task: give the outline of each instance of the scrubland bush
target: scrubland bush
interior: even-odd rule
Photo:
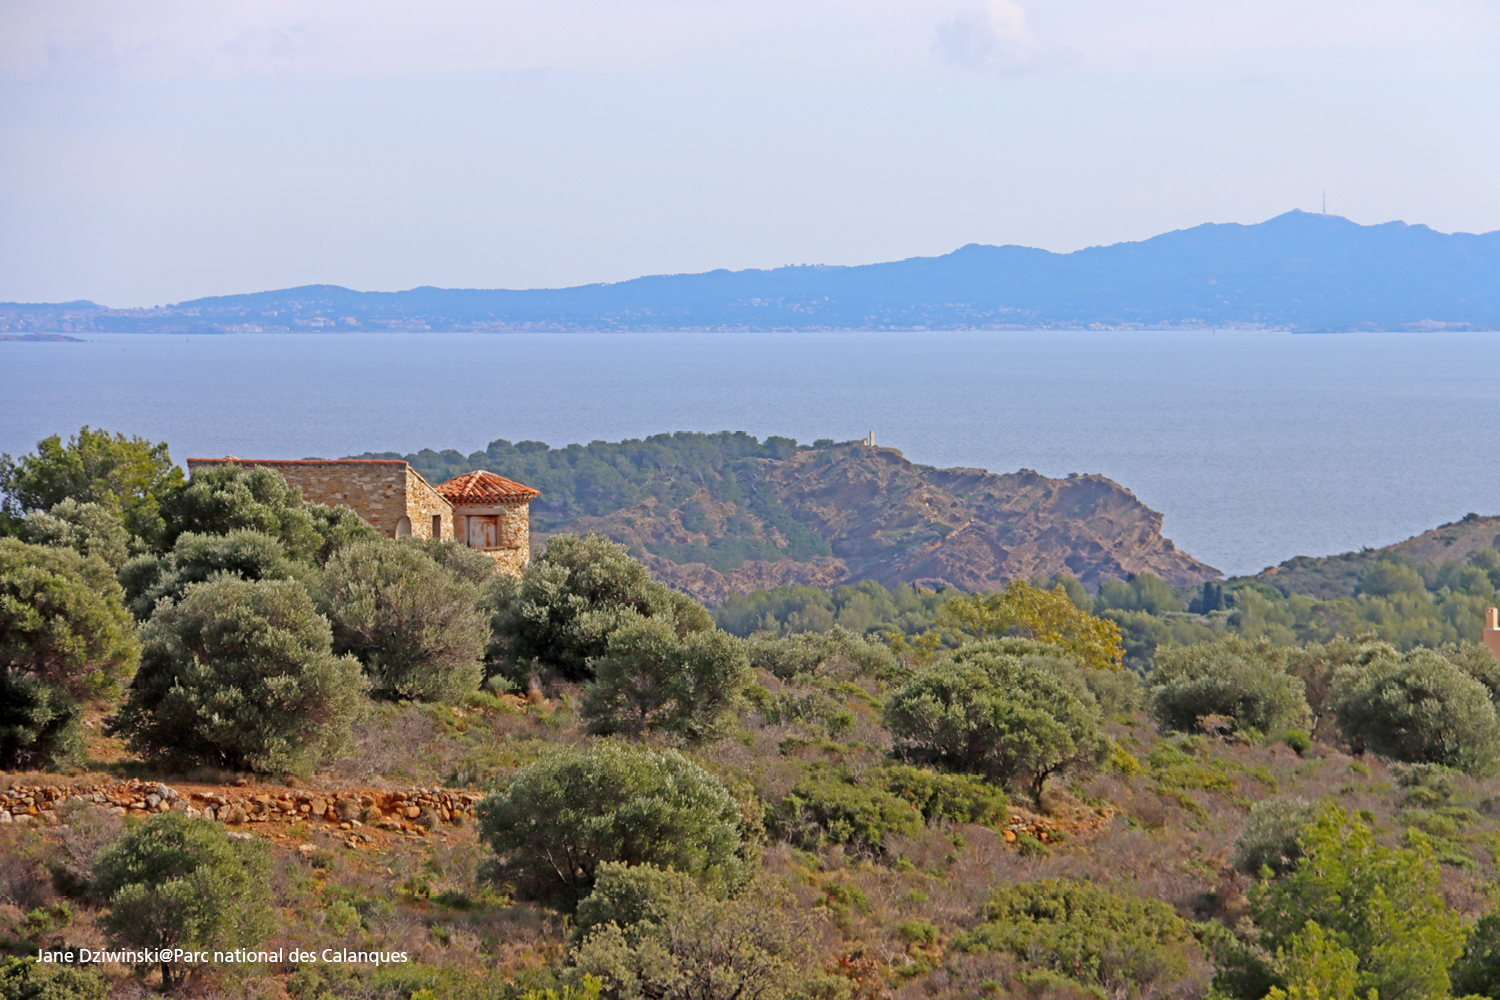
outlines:
[[[484,870],[488,880],[512,886],[519,895],[570,912],[592,891],[598,868],[602,863],[651,864],[686,872],[710,884],[734,885],[742,881],[746,863],[741,857],[740,806],[720,782],[679,753],[602,742],[585,749],[559,749],[520,771],[503,793],[491,793],[478,807],[480,838],[497,856]]]
[[[203,950],[242,948],[253,949],[271,930],[273,913],[270,906],[268,844],[262,839],[230,843],[223,829],[215,823],[189,819],[182,813],[171,812],[158,815],[127,833],[97,858],[94,891],[109,901],[110,910],[103,924],[113,944],[129,948]],[[182,982],[192,969],[175,960],[160,961],[163,987],[169,990]]]
[[[76,701],[63,690],[26,676],[0,671],[0,770],[62,769],[72,764],[81,763],[84,753],[80,708]]]
[[[755,633],[746,642],[752,668],[762,669],[783,680],[835,670],[841,665],[856,676],[883,677],[894,676],[901,669],[896,657],[884,643],[868,639],[836,624],[825,633],[806,632],[783,636],[766,633]]]
[[[22,537],[33,544],[70,548],[85,557],[96,556],[115,572],[128,560],[130,537],[118,507],[110,503],[94,502],[80,502],[70,497],[55,504],[47,511],[34,511],[27,515],[22,530]]]
[[[9,958],[0,963],[0,1000],[109,1000],[106,980],[94,970],[66,967],[45,968],[31,959]]]
[[[1008,801],[1003,791],[978,776],[966,774],[946,774],[926,769],[900,765],[890,765],[883,769],[882,776],[888,791],[912,803],[927,822],[971,823],[999,827],[1008,820]]]
[[[29,675],[79,697],[101,697],[111,694],[136,665],[140,648],[118,585],[107,565],[98,556],[84,557],[70,549],[27,544],[12,538],[0,538],[0,670]]]
[[[336,553],[327,563],[320,600],[332,625],[336,650],[355,654],[369,675],[372,694],[382,698],[458,702],[478,687],[483,673],[482,658],[489,636],[477,586],[444,569],[424,552],[419,543],[381,539],[352,544]]]
[[[830,844],[844,845],[860,854],[877,855],[883,852],[886,838],[891,835],[912,836],[920,830],[923,816],[913,802],[890,791],[880,783],[862,783],[847,768],[821,767],[802,779],[767,814],[768,831],[803,849],[816,850]]]
[[[1310,946],[1303,938],[1310,921],[1356,957],[1355,995],[1363,996],[1372,989],[1381,997],[1444,997],[1451,988],[1447,970],[1463,949],[1461,918],[1447,907],[1442,891],[1440,870],[1424,840],[1403,848],[1381,846],[1368,823],[1326,803],[1299,838],[1304,860],[1280,878],[1257,886],[1249,898],[1263,958],[1246,951],[1224,958],[1215,984],[1225,993],[1251,1000],[1265,994],[1264,985],[1278,985],[1273,958]]]
[[[1417,649],[1401,657],[1381,656],[1339,672],[1329,701],[1344,739],[1355,754],[1368,751],[1402,762],[1439,764],[1476,775],[1492,775],[1500,764],[1500,723],[1486,687],[1434,650]]]
[[[1237,636],[1227,636],[1208,643],[1159,649],[1148,682],[1151,715],[1163,730],[1196,732],[1203,717],[1214,716],[1232,719],[1235,730],[1275,734],[1290,728],[1307,728],[1310,717],[1301,681],[1285,672],[1286,651],[1263,640],[1255,644]]]
[[[752,674],[742,641],[717,629],[679,633],[672,618],[665,616],[647,618],[629,613],[609,636],[605,654],[589,661],[596,677],[586,690],[581,712],[592,732],[600,734],[625,733],[637,736],[651,730],[689,741],[700,741],[721,735],[733,720],[732,712]]]
[[[331,507],[304,501],[300,489],[289,485],[280,474],[269,468],[231,464],[199,470],[186,484],[167,495],[160,506],[165,523],[163,542],[170,547],[183,532],[220,535],[243,529],[276,537],[293,558],[324,562],[332,553],[353,542],[377,538],[377,532],[347,507]]]
[[[1039,796],[1049,775],[1062,772],[1083,772],[1098,766],[1107,755],[1108,743],[1099,730],[1099,717],[1093,698],[1069,662],[1040,656],[1016,657],[980,645],[923,669],[890,697],[885,710],[885,723],[894,737],[896,753],[907,760],[977,774],[998,782],[1019,781]]]
[[[549,538],[545,549],[524,569],[519,581],[503,575],[492,580],[485,599],[492,612],[491,625],[492,640],[487,656],[491,671],[523,680],[533,660],[572,681],[592,678],[591,659],[607,654],[608,638],[629,615],[670,617],[680,635],[714,628],[712,617],[692,599],[653,580],[644,566],[629,556],[626,547],[600,535],[559,534]]]
[[[1038,882],[1007,885],[993,891],[980,913],[983,922],[954,943],[955,950],[970,952],[996,951],[1009,953],[1030,967],[1056,973],[1087,986],[1099,987],[1111,996],[1147,996],[1166,989],[1188,971],[1185,953],[1192,945],[1188,925],[1165,903],[1118,894],[1077,879],[1051,879]]]
[[[1246,824],[1233,846],[1232,864],[1234,868],[1253,877],[1258,877],[1264,868],[1276,875],[1282,875],[1293,869],[1303,854],[1299,841],[1303,830],[1318,815],[1316,807],[1302,799],[1279,797],[1263,800],[1253,806]]]
[[[794,1000],[817,997],[838,998],[846,985],[818,971],[818,960],[791,898],[767,881],[752,883],[738,897],[726,900],[708,892],[686,874],[642,866],[601,865],[595,889],[578,907],[578,941],[571,954],[574,977],[596,977],[603,987],[601,995],[612,1000],[658,997],[688,1000]]]
[[[221,535],[208,535],[189,532],[179,535],[171,551],[164,555],[141,555],[130,560],[120,571],[119,578],[132,612],[140,622],[149,618],[159,600],[179,600],[188,586],[225,574],[248,580],[307,579],[311,566],[295,564],[277,538],[260,532],[240,529]]]
[[[332,655],[330,629],[301,585],[288,581],[251,581],[222,577],[189,587],[181,602],[162,604],[143,631],[143,663],[113,724],[139,753],[176,765],[203,765],[268,772],[304,772],[324,756],[345,748],[364,682],[356,659]]]

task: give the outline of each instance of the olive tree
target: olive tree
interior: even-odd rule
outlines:
[[[484,871],[489,880],[513,886],[519,895],[571,912],[592,890],[602,863],[645,864],[681,871],[711,884],[734,885],[743,880],[745,866],[741,855],[740,806],[720,782],[680,753],[601,742],[588,748],[560,748],[520,771],[504,792],[491,793],[478,806],[479,839],[497,855]]]
[[[94,891],[110,903],[102,925],[115,946],[145,950],[207,951],[240,948],[250,950],[266,938],[273,926],[268,842],[260,838],[231,843],[221,826],[168,811],[131,830],[96,858]],[[169,990],[181,984],[194,968],[171,957],[159,962],[163,987]]]
[[[122,594],[107,566],[97,557],[84,557],[69,548],[32,545],[10,538],[0,539],[0,670],[29,675],[64,689],[77,697],[108,696],[135,666],[140,651],[130,617],[121,600]]]
[[[247,580],[308,578],[315,571],[310,565],[294,563],[278,539],[260,532],[240,529],[222,535],[202,534],[190,532],[179,535],[170,552],[164,555],[141,555],[130,560],[118,573],[128,605],[138,621],[148,619],[159,600],[179,600],[188,586],[226,573]]]
[[[979,647],[926,667],[892,695],[885,708],[885,723],[893,735],[897,754],[908,760],[981,775],[998,782],[1022,782],[1039,798],[1048,777],[1055,773],[1087,771],[1102,762],[1108,750],[1094,698],[1068,662],[1045,656],[1016,656]]]
[[[332,557],[326,567],[321,601],[331,622],[337,648],[357,655],[370,677],[372,692],[383,698],[454,702],[477,689],[482,675],[482,659],[489,633],[477,586],[439,566],[417,542],[382,540],[354,543]]]
[[[1291,728],[1306,728],[1310,715],[1303,691],[1303,682],[1285,671],[1286,652],[1263,640],[1256,644],[1234,635],[1210,642],[1159,649],[1148,681],[1151,715],[1164,730],[1195,732],[1201,719],[1210,716],[1229,717],[1237,730],[1253,729],[1262,733],[1279,733]]]
[[[231,463],[197,471],[189,482],[163,499],[164,543],[171,546],[182,533],[225,534],[239,530],[255,531],[277,538],[292,557],[322,562],[345,545],[378,537],[374,529],[347,507],[331,507],[305,501],[299,488],[290,485],[277,471],[263,467],[247,467]]]
[[[610,634],[629,616],[669,616],[680,634],[714,628],[711,616],[690,598],[653,580],[645,566],[631,558],[626,547],[603,536],[562,534],[550,537],[544,550],[523,571],[519,582],[507,577],[496,578],[489,591],[494,641],[487,655],[498,670],[524,671],[532,659],[573,681],[592,678],[591,659],[605,655]]]
[[[34,544],[71,548],[86,557],[97,556],[113,571],[117,571],[128,559],[130,537],[118,508],[111,504],[100,502],[81,502],[68,498],[56,504],[48,511],[34,511],[27,515],[22,526],[22,538]]]
[[[55,769],[81,760],[84,750],[81,723],[81,710],[77,702],[63,690],[30,677],[0,670],[0,770]]]
[[[638,737],[647,730],[667,733],[693,742],[721,734],[751,676],[748,657],[741,641],[717,629],[679,635],[671,618],[631,615],[609,636],[606,654],[591,661],[596,678],[586,689],[581,713],[594,733],[627,733]]]
[[[357,660],[332,654],[330,629],[301,585],[290,581],[251,581],[225,576],[188,587],[180,602],[163,602],[143,631],[142,661],[125,703],[112,721],[112,728],[126,736],[132,749],[150,757],[182,765],[208,765],[270,773],[305,773],[323,757],[349,746],[351,724],[365,685]]]
[[[1492,775],[1500,764],[1500,724],[1487,687],[1435,650],[1418,648],[1402,656],[1384,656],[1337,674],[1330,700],[1342,736],[1354,753],[1371,752],[1403,762],[1439,764],[1477,776]]]

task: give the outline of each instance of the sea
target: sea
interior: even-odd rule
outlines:
[[[874,438],[920,464],[1008,471],[1028,467],[1049,476],[1101,472],[1165,515],[1163,531],[1180,548],[1231,575],[1252,573],[1296,555],[1323,555],[1388,544],[1471,513],[1500,514],[1498,333],[1452,332],[1322,334],[1202,330],[966,332],[373,333],[194,336],[89,334],[83,343],[0,342],[0,451],[20,456],[49,434],[70,435],[83,425],[168,441],[173,458],[233,455],[268,458],[340,457],[368,451],[477,450],[496,438],[565,444],[638,438],[665,432],[736,430],[803,440]]]

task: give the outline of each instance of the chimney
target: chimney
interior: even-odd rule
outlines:
[[[1500,611],[1495,608],[1488,608],[1485,614],[1485,622],[1482,637],[1484,644],[1496,657],[1500,659]]]

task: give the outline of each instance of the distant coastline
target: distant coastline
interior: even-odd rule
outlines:
[[[201,299],[156,308],[114,309],[88,301],[47,304],[0,303],[0,334],[142,333],[177,334],[385,332],[647,332],[1209,330],[1316,332],[1500,330],[1500,234],[1446,234],[1401,221],[1366,227],[1336,216],[1290,212],[1256,225],[1208,224],[1143,240],[1058,254],[1030,247],[968,245],[943,256],[857,266],[803,266],[643,277],[617,283],[531,290],[418,288],[397,292],[362,292],[328,284]]]

